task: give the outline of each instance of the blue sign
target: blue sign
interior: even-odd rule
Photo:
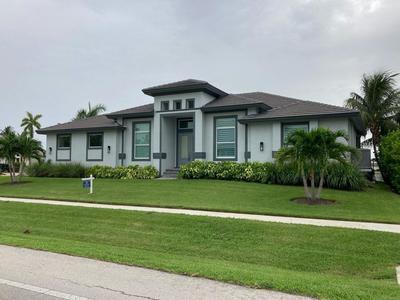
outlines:
[[[90,188],[91,184],[91,181],[89,180],[83,180],[83,188]]]

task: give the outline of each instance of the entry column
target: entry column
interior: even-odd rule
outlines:
[[[195,114],[194,123],[194,140],[195,146],[194,159],[205,159],[206,157],[206,153],[204,152],[203,133],[203,118],[204,120],[203,112],[200,110],[196,110]]]

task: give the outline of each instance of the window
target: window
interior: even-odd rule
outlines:
[[[103,133],[89,133],[88,136],[88,148],[91,149],[101,149],[103,146]]]
[[[194,109],[195,107],[195,99],[186,99],[186,109]]]
[[[182,100],[174,100],[174,110],[181,110],[182,108]]]
[[[215,158],[222,160],[236,160],[236,152],[237,154],[236,147],[237,147],[236,142],[237,121],[235,116],[231,116],[229,117],[221,117],[215,118]]]
[[[179,124],[178,127],[180,129],[193,129],[193,120],[191,119],[186,119],[184,120],[179,120],[178,123]]]
[[[134,123],[133,126],[133,160],[150,160],[150,122],[143,122],[139,123]]]
[[[69,134],[65,134],[61,135],[58,135],[57,138],[57,149],[70,149],[71,147],[71,135]]]
[[[307,123],[291,123],[287,124],[283,124],[282,127],[282,145],[285,146],[286,144],[287,137],[293,132],[297,130],[303,130],[308,132],[309,128],[309,124]]]
[[[161,110],[164,111],[168,111],[169,109],[169,101],[162,101],[161,104]]]

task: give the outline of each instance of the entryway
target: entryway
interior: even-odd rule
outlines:
[[[193,126],[193,121],[192,117],[187,119],[177,119],[177,152],[176,165],[178,169],[182,164],[186,164],[193,160],[194,147]]]

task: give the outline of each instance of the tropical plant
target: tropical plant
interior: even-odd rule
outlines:
[[[78,110],[74,119],[72,120],[88,119],[86,118],[97,116],[101,113],[105,111],[106,111],[106,107],[102,104],[98,104],[92,107],[90,101],[88,104],[88,109],[82,109]]]
[[[346,107],[359,110],[365,126],[368,131],[369,129],[372,135],[371,140],[366,140],[365,144],[371,144],[378,164],[380,169],[382,169],[379,157],[379,145],[382,137],[392,130],[398,128],[400,119],[400,90],[396,88],[396,82],[395,77],[399,75],[398,73],[394,74],[386,71],[387,72],[380,72],[369,75],[364,74],[363,76],[361,88],[361,95],[353,92],[345,102]],[[382,174],[386,182],[387,181],[387,177],[383,172]]]
[[[330,161],[337,161],[343,164],[347,164],[349,158],[348,154],[356,154],[356,149],[338,140],[343,139],[347,141],[348,138],[345,132],[339,130],[335,132],[324,128],[318,128],[307,132],[303,130],[297,130],[290,134],[287,139],[287,146],[280,149],[277,154],[277,160],[280,164],[291,163],[296,165],[298,173],[302,180],[306,198],[311,203],[319,201],[321,194],[326,174]],[[318,188],[316,185],[317,177],[319,177],[319,181]],[[310,187],[307,185],[310,181]]]
[[[15,183],[17,180],[16,174],[17,158],[19,151],[19,137],[17,133],[10,127],[6,127],[0,134],[0,157],[4,158],[8,164],[9,168],[11,183]]]
[[[26,163],[32,159],[36,159],[37,161],[41,161],[44,156],[45,152],[41,145],[41,142],[30,137],[26,132],[22,134],[17,136],[18,138],[18,152],[20,159],[19,177],[19,181],[21,180],[25,170]]]
[[[21,128],[22,126],[25,133],[26,133],[32,138],[34,137],[34,133],[35,129],[40,129],[41,127],[39,120],[42,116],[41,114],[33,115],[33,114],[29,112],[25,113],[27,114],[25,118],[23,118],[21,124]]]
[[[187,164],[181,166],[178,175],[182,179],[214,179],[253,182],[268,184],[293,185],[303,185],[302,181],[298,173],[296,164],[290,163],[280,164],[273,162],[248,162],[242,163],[225,161],[221,162],[195,160]],[[344,190],[359,191],[364,189],[367,184],[365,177],[361,172],[358,166],[351,164],[344,164],[330,161],[324,176],[324,186],[330,188]],[[112,172],[104,172],[108,178],[112,178]],[[319,172],[316,177],[319,181]]]

